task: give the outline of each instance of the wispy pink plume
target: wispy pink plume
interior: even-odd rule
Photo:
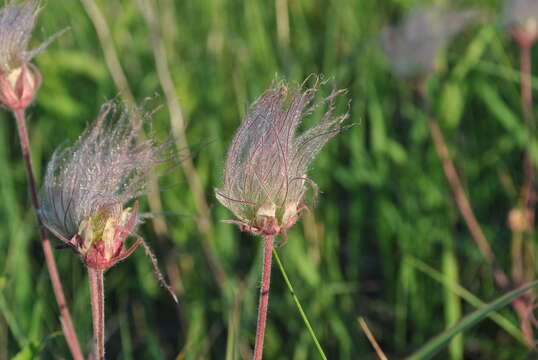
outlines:
[[[83,221],[91,217],[105,221],[108,217],[119,218],[125,205],[131,200],[145,193],[149,175],[157,165],[166,160],[168,156],[167,152],[170,142],[158,145],[152,137],[144,141],[137,141],[144,123],[150,120],[151,114],[145,114],[139,108],[126,110],[110,102],[103,106],[97,120],[89,126],[72,146],[57,149],[48,164],[42,191],[42,217],[49,228],[64,238],[69,239],[77,233]]]
[[[242,123],[234,136],[232,143],[228,151],[224,171],[224,185],[215,191],[218,200],[231,211],[243,224],[257,227],[256,216],[261,214],[269,216],[273,213],[281,227],[285,226],[290,217],[295,216],[299,208],[305,204],[305,196],[308,185],[315,187],[314,182],[308,178],[307,173],[310,164],[326,142],[337,134],[343,129],[342,122],[348,117],[347,113],[334,115],[335,99],[345,91],[333,89],[328,96],[315,101],[321,82],[318,77],[312,77],[296,88],[291,88],[283,81],[276,83],[251,105]],[[302,120],[320,107],[324,109],[318,124],[300,134],[296,132]],[[310,88],[306,88],[306,82],[313,82]]]
[[[48,44],[64,31],[58,33],[35,48],[30,50],[28,48],[30,40],[40,9],[36,0],[28,0],[21,2],[11,1],[0,10],[0,72],[7,72],[29,62],[33,57],[45,49]]]

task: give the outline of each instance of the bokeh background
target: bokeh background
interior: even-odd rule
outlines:
[[[435,58],[436,70],[426,82],[432,108],[427,114],[411,83],[394,74],[379,45],[383,26],[397,23],[407,11],[433,2],[412,0],[372,1],[259,0],[239,1],[211,0],[184,1],[164,0],[46,0],[34,36],[34,45],[63,28],[71,28],[34,60],[44,77],[35,105],[28,110],[31,145],[38,180],[55,147],[74,141],[107,99],[118,97],[134,103],[159,93],[153,102],[164,106],[155,116],[154,129],[163,140],[171,133],[184,148],[183,125],[192,156],[159,180],[160,189],[141,202],[143,211],[168,213],[148,220],[139,230],[153,248],[168,279],[179,296],[179,305],[157,284],[148,258],[141,249],[106,273],[107,350],[109,359],[249,359],[255,333],[261,259],[261,240],[219,221],[232,215],[214,199],[213,189],[219,186],[226,149],[249,104],[278,77],[298,83],[311,73],[320,73],[338,87],[349,90],[337,107],[337,112],[349,111],[352,127],[331,140],[312,165],[310,175],[321,191],[317,207],[290,230],[288,244],[278,249],[291,280],[329,359],[376,359],[375,355],[356,319],[362,315],[389,358],[402,358],[477,307],[470,298],[487,302],[503,294],[492,277],[492,269],[479,252],[456,207],[427,127],[428,116],[436,117],[473,209],[502,269],[511,273],[513,234],[507,223],[508,213],[517,206],[523,178],[522,161],[528,142],[521,108],[518,47],[503,28],[503,0],[450,1],[456,9],[477,9],[481,16],[447,41],[447,48]],[[13,119],[3,110],[0,121],[0,359],[69,358],[38,239]],[[272,277],[265,359],[318,359],[318,355],[276,265]],[[524,359],[532,356],[518,332],[519,320],[511,306],[500,311],[505,326],[487,319],[457,338],[437,359]],[[67,250],[57,250],[56,255],[75,325],[85,351],[91,348],[91,323],[87,275],[77,256]],[[304,121],[304,126],[315,123],[317,114]],[[533,261],[525,270],[534,275]]]

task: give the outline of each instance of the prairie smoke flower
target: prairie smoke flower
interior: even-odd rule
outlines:
[[[337,134],[343,129],[342,122],[348,117],[348,113],[333,116],[335,98],[344,91],[332,89],[330,95],[314,103],[314,98],[318,90],[319,78],[316,77],[314,87],[304,90],[305,85],[291,90],[285,82],[276,83],[250,106],[245,117],[235,135],[228,151],[224,171],[224,183],[221,189],[215,189],[217,199],[237,217],[238,221],[229,221],[240,225],[242,230],[262,235],[275,235],[284,232],[296,222],[301,211],[307,208],[305,202],[308,183],[316,190],[316,185],[306,174],[311,162],[327,141]],[[300,135],[296,135],[297,128],[303,118],[309,115],[323,104],[327,106],[319,123]]]
[[[149,174],[159,164],[167,160],[167,150],[171,142],[157,145],[153,138],[141,142],[136,140],[145,121],[150,119],[151,114],[142,114],[141,109],[118,110],[113,103],[107,103],[103,107],[97,120],[85,130],[75,144],[55,151],[47,167],[42,193],[41,215],[47,228],[79,254],[86,265],[91,268],[106,269],[128,256],[142,243],[153,261],[155,260],[142,238],[134,233],[134,228],[141,222],[136,201],[132,207],[126,207],[127,203],[138,196],[144,194]],[[129,248],[125,248],[125,240],[130,235],[136,237],[137,241]]]
[[[538,1],[534,0],[511,0],[506,2],[503,12],[503,25],[519,43],[525,46],[531,46],[538,38]]]
[[[435,70],[435,61],[451,37],[462,29],[467,22],[475,15],[475,11],[450,11],[440,6],[433,6],[428,8],[415,8],[408,12],[398,26],[386,26],[382,32],[382,45],[383,51],[394,72],[403,78],[410,78],[427,75]]]
[[[31,59],[45,49],[48,45],[59,33],[32,50],[27,49],[37,16],[40,10],[36,0],[28,0],[20,3],[11,1],[0,10],[0,104],[11,110],[26,108],[31,102],[41,83],[41,75],[37,68],[30,63]]]

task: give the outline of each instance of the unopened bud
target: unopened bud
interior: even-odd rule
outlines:
[[[29,64],[12,70],[8,73],[4,73],[0,74],[0,104],[11,110],[23,109],[29,106],[41,84],[41,76],[39,70],[33,65]]]
[[[527,209],[514,208],[509,212],[508,219],[508,224],[511,230],[517,232],[521,232],[530,230],[529,223],[529,210]]]

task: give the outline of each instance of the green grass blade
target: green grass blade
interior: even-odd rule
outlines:
[[[458,296],[449,289],[445,288],[444,291],[444,301],[445,323],[447,327],[456,325],[461,320],[462,316],[461,302]],[[459,271],[456,256],[451,244],[444,247],[442,258],[442,264],[443,272],[448,280],[454,283],[459,283],[458,276]],[[459,334],[453,338],[448,346],[451,360],[462,360],[464,356],[464,348],[463,335]]]
[[[4,318],[10,330],[17,343],[20,348],[24,348],[25,344],[27,344],[27,340],[24,335],[20,328],[18,323],[16,314],[14,314],[8,306],[1,288],[3,280],[4,279],[0,278],[0,313]]]
[[[468,303],[477,308],[485,306],[486,304],[472,293],[460,285],[451,281],[441,273],[420,260],[408,255],[405,260],[405,261],[434,280],[437,281]],[[516,325],[508,319],[499,313],[493,312],[487,316],[493,321],[520,342],[522,345],[527,345],[522,333]]]
[[[273,247],[273,254],[281,272],[283,276],[285,282],[290,292],[300,314],[311,336],[314,343],[322,359],[327,360],[327,358],[321,346],[311,325],[304,311],[289,279],[282,263],[276,250]]]
[[[510,292],[500,297],[496,300],[466,316],[456,325],[444,331],[432,339],[413,354],[408,357],[407,360],[415,360],[430,359],[437,353],[456,335],[470,328],[485,318],[491,313],[498,310],[511,302],[511,301],[520,296],[527,291],[538,286],[538,281],[535,281]]]

